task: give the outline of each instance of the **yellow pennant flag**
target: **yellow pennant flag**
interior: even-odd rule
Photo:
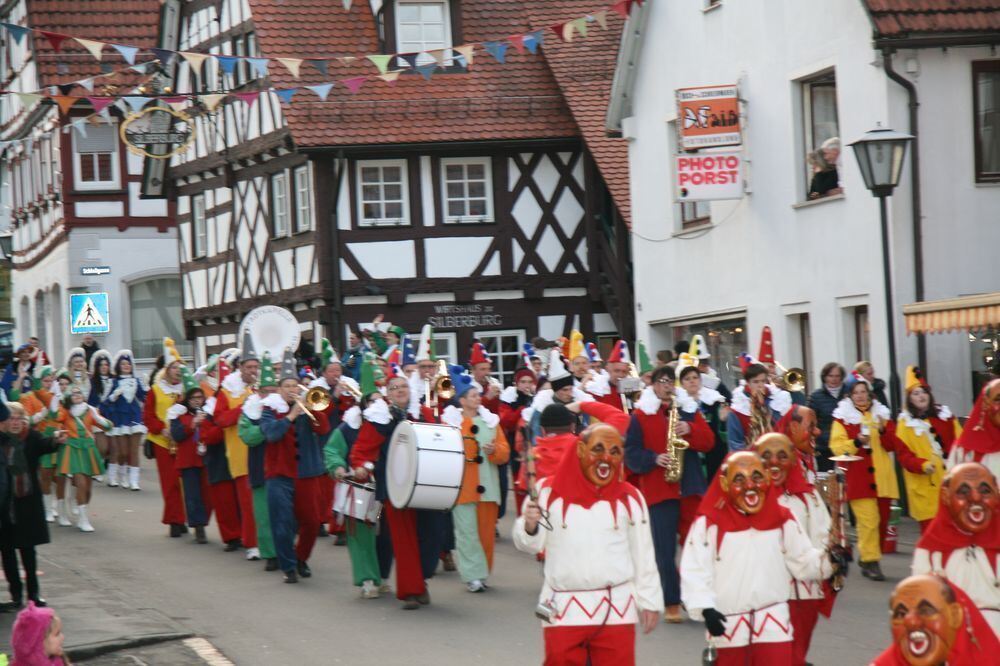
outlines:
[[[74,38],[77,42],[87,50],[96,60],[100,61],[102,58],[102,51],[106,43],[96,41],[78,38]]]
[[[200,73],[203,62],[209,57],[209,54],[192,53],[186,52],[181,52],[180,54],[189,65],[192,71],[196,73]]]
[[[467,68],[473,65],[475,45],[473,44],[465,44],[465,45],[454,47],[453,51],[458,53],[465,59]]]
[[[221,102],[227,95],[223,93],[211,94],[199,95],[198,97],[204,105],[208,111],[215,111]]]
[[[592,15],[595,20],[602,29],[607,30],[607,10],[603,10],[598,12],[597,12]]]
[[[574,35],[574,22],[570,21],[563,24],[562,29],[562,37],[565,42],[572,42]]]
[[[276,58],[276,60],[286,67],[291,74],[296,78],[299,78],[300,69],[303,61],[297,58]]]
[[[398,79],[400,75],[400,71],[393,71],[395,72],[390,72],[380,75],[379,78],[384,81],[391,84],[395,83]]]

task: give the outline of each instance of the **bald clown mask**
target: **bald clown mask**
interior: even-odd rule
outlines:
[[[817,419],[815,411],[808,407],[796,405],[792,407],[793,411],[787,434],[798,451],[806,455],[813,455],[815,451],[815,438],[822,434],[817,424]]]
[[[577,453],[584,477],[591,483],[600,488],[606,486],[616,479],[620,478],[622,464],[624,456],[624,447],[622,437],[614,427],[604,424],[596,424],[584,430],[577,445]]]
[[[1000,379],[995,379],[987,384],[985,391],[984,400],[982,405],[984,416],[993,423],[996,427],[1000,428]]]
[[[755,453],[747,451],[741,451],[732,454],[728,457],[721,471],[723,475],[719,480],[722,489],[728,496],[731,503],[739,510],[747,514],[754,514],[760,511],[763,506],[769,484],[768,476],[765,471],[761,458]]]
[[[906,578],[897,585],[890,602],[891,629],[894,641],[910,666],[942,666],[946,663],[964,619],[964,610],[943,578],[930,575],[919,575]]]
[[[1000,505],[997,481],[986,467],[978,463],[963,463],[953,467],[944,479],[941,490],[941,500],[946,507],[952,520],[958,528],[964,532],[974,534],[982,533],[989,529],[996,529],[993,519]]]
[[[777,433],[767,433],[756,440],[756,450],[762,461],[765,469],[770,477],[770,483],[781,486],[787,479],[793,465],[797,464],[793,443],[787,436]]]

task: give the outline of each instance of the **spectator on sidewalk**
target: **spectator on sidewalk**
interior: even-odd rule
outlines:
[[[91,358],[94,354],[96,352],[102,348],[92,334],[85,334],[83,338],[81,346],[85,354],[86,364],[89,368]]]
[[[876,378],[874,367],[870,361],[861,361],[854,365],[854,370],[857,372],[871,385],[873,396],[877,399],[884,405],[891,407],[885,392],[886,386],[886,382],[882,379]]]
[[[820,434],[816,439],[815,446],[818,466],[821,471],[828,471],[832,469],[832,463],[828,462],[831,455],[829,442],[833,419],[833,413],[839,403],[846,395],[844,384],[846,372],[843,366],[836,362],[829,362],[822,367],[821,374],[822,386],[810,394],[807,404],[816,414]]]
[[[30,602],[28,606],[19,613],[12,630],[11,645],[13,655],[12,666],[63,666],[70,663],[63,650],[64,636],[62,632],[62,621],[51,608],[41,608]]]

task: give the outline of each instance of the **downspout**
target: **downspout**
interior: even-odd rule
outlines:
[[[906,90],[908,98],[909,120],[909,132],[914,138],[910,152],[911,174],[912,181],[911,196],[912,217],[911,224],[913,246],[915,300],[919,302],[924,300],[924,282],[920,167],[920,143],[918,111],[919,107],[918,94],[915,84],[893,69],[893,49],[885,46],[882,50],[884,72],[888,77]],[[918,357],[918,365],[926,373],[926,339],[924,333],[917,335]]]

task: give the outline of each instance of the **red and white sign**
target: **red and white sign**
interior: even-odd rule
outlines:
[[[737,85],[723,85],[678,89],[677,94],[679,138],[682,150],[688,150],[741,144],[741,129],[738,90]]]
[[[683,154],[675,156],[675,167],[677,194],[677,201],[698,201],[740,199],[743,195],[743,170],[741,153],[736,152],[721,153]]]

